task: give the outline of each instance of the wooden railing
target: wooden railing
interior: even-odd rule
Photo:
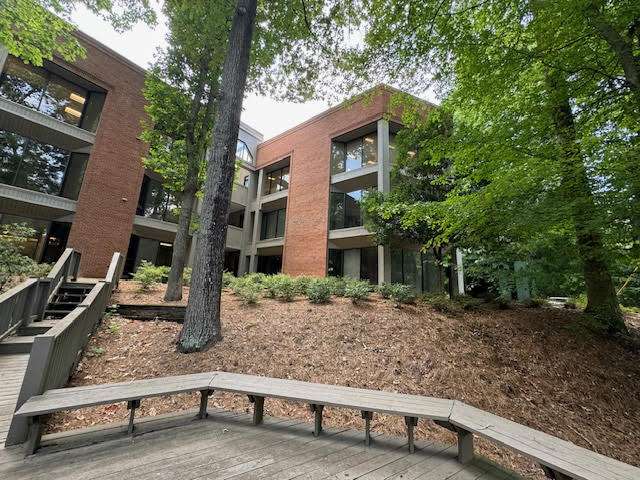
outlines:
[[[107,306],[124,261],[120,252],[113,255],[106,278],[95,285],[82,303],[62,319],[56,322],[56,325],[45,333],[35,337],[16,407],[17,410],[26,400],[47,390],[64,386],[77,363],[92,333],[97,327]],[[6,446],[23,442],[27,438],[28,425],[24,418],[14,417],[7,435]]]
[[[14,333],[20,326],[38,318],[37,306],[38,302],[32,300],[38,298],[40,288],[38,279],[34,278],[30,278],[19,285],[0,295],[0,340]]]
[[[47,305],[53,297],[62,283],[68,280],[76,278],[80,259],[80,253],[68,247],[64,252],[46,277],[38,279],[30,278],[0,296],[0,340],[12,334],[22,325],[41,320]]]

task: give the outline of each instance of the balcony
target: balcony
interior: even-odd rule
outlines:
[[[95,134],[91,132],[67,123],[2,97],[0,97],[0,129],[18,133],[23,136],[35,139],[43,143],[50,144],[68,151],[88,151],[95,141]]]
[[[229,224],[226,239],[226,248],[241,250],[242,246],[242,237],[243,229]]]
[[[73,214],[76,210],[76,201],[59,196],[47,194],[14,186],[4,184],[0,184],[0,196],[3,213],[14,215],[34,218],[53,219],[58,219]]]
[[[238,183],[234,183],[231,195],[230,211],[235,211],[244,209],[248,203],[248,188]]]
[[[332,186],[339,190],[346,191],[351,191],[367,187],[376,186],[378,177],[378,164],[372,164],[356,169],[334,174],[331,177],[331,182]]]

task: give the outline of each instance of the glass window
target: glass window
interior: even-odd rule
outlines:
[[[236,150],[236,158],[239,160],[249,164],[253,164],[254,160],[252,155],[246,143],[241,140],[238,140]]]
[[[91,131],[95,131],[105,99],[105,93],[100,91],[91,91],[42,68],[31,66],[14,57],[8,56],[0,81],[0,95],[12,101],[31,108],[62,121]]]
[[[283,237],[285,229],[286,209],[277,210],[263,213],[261,227],[261,240]]]
[[[370,134],[348,142],[332,142],[331,153],[331,174],[340,173],[358,169],[363,167],[377,163],[377,134]]]
[[[142,216],[153,218],[177,224],[179,215],[179,203],[173,194],[165,190],[161,182],[144,175],[141,187],[136,214]]]
[[[249,175],[245,175],[243,179],[243,183],[241,184],[245,187],[248,187],[249,185],[250,177]]]
[[[9,56],[6,61],[4,70],[0,79],[0,94],[4,97],[15,102],[38,110],[44,90],[46,88],[48,75],[44,69],[31,66],[24,63],[15,57]]]
[[[328,249],[328,261],[327,272],[329,276],[343,277],[343,250],[335,249]]]
[[[378,256],[377,247],[368,247],[366,248],[362,248],[360,252],[360,280],[366,280],[373,284],[378,284]]]
[[[289,183],[289,165],[280,169],[271,171],[266,173],[265,184],[265,190],[264,195],[272,194],[280,191],[288,189]]]
[[[34,234],[21,244],[21,252],[38,262],[47,263],[52,263],[56,262],[65,249],[70,229],[70,223],[52,222],[10,215],[0,215],[0,224],[24,224],[34,230]]]
[[[14,133],[0,130],[0,182],[18,187],[53,195],[58,195],[73,199],[77,199],[81,186],[88,157],[86,154],[71,154],[66,151],[48,144],[40,143]]]
[[[397,248],[391,248],[391,281],[394,283],[401,283],[412,287],[419,292],[423,290],[423,256],[420,252],[412,250]]]
[[[363,226],[363,218],[360,206],[362,200],[364,196],[369,189],[363,189],[346,193],[338,192],[331,192],[330,196],[329,215],[329,219],[330,229],[337,229]]]

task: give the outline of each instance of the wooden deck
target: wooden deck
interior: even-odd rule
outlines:
[[[417,452],[409,455],[405,438],[382,437],[374,434],[371,447],[364,447],[362,430],[326,430],[318,439],[312,435],[313,425],[296,419],[265,418],[263,425],[253,426],[251,415],[213,410],[206,421],[187,421],[197,412],[144,419],[136,427],[136,436],[132,439],[125,436],[126,426],[95,428],[44,437],[41,450],[35,455],[24,458],[22,448],[16,447],[0,450],[0,478],[9,480],[61,478],[68,479],[169,479],[173,480],[233,478],[237,480],[262,478],[279,479],[321,479],[342,480],[363,479],[496,480],[521,478],[482,459],[463,465],[456,460],[457,446],[416,441]]]
[[[10,355],[0,355],[0,445],[4,445],[7,434],[15,408],[20,389],[29,358],[29,354],[12,354]]]

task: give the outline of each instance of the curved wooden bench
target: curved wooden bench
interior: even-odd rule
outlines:
[[[458,434],[458,461],[465,463],[473,459],[473,435],[478,435],[531,458],[540,463],[549,478],[557,480],[640,480],[640,469],[580,447],[552,436],[456,401],[437,398],[257,376],[222,372],[204,373],[129,382],[52,390],[28,400],[14,415],[33,418],[27,453],[33,453],[40,443],[40,416],[59,411],[126,401],[130,410],[129,433],[133,434],[134,412],[142,399],[155,396],[198,391],[201,393],[200,418],[205,418],[209,396],[216,390],[247,395],[254,405],[253,420],[256,425],[262,422],[265,397],[303,402],[309,405],[315,416],[314,436],[321,434],[323,407],[328,406],[359,410],[365,422],[365,444],[370,442],[370,422],[374,413],[397,415],[405,418],[410,451],[414,450],[413,431],[420,417],[428,419]]]

